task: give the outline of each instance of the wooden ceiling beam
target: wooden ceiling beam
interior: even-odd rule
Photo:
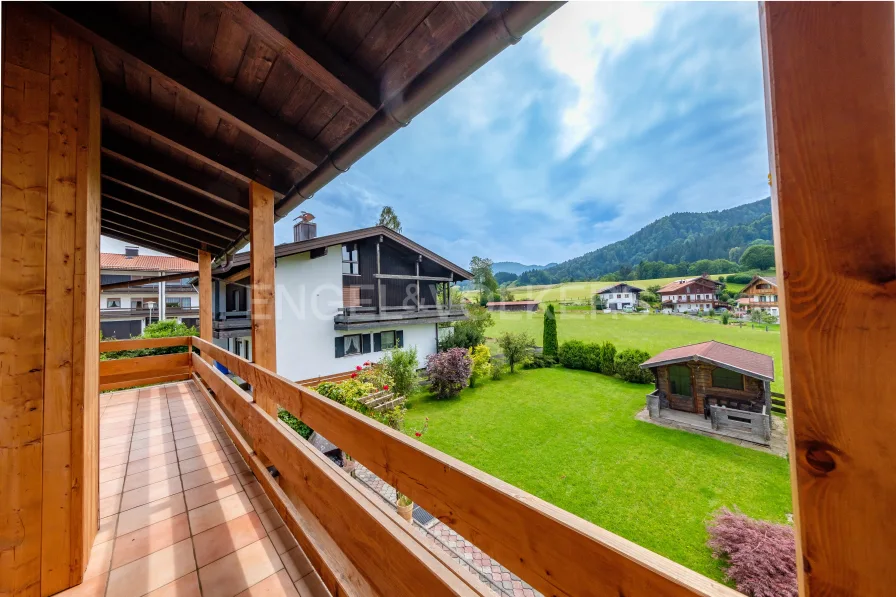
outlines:
[[[187,249],[175,248],[169,245],[161,244],[146,238],[103,225],[101,225],[101,234],[105,236],[161,252],[193,261],[196,259],[196,254],[191,254]]]
[[[214,212],[224,220],[238,225],[239,220],[234,219],[248,214],[248,210],[214,195],[198,194],[185,189],[181,186],[155,176],[143,170],[121,162],[103,154],[101,158],[101,171],[102,175],[126,182],[149,194],[170,198],[189,206],[204,207],[217,207]]]
[[[133,215],[109,205],[110,201],[105,201],[102,210],[102,220],[112,223],[118,222],[130,226],[138,225],[151,230],[162,231],[180,238],[188,239],[222,251],[228,247],[227,240],[204,234],[199,231],[180,227],[174,222],[166,222],[162,226],[139,215]]]
[[[220,171],[229,174],[247,185],[254,180],[274,190],[282,196],[289,190],[291,184],[286,178],[270,172],[253,161],[251,157],[241,154],[226,147],[220,143],[208,138],[177,123],[168,114],[164,114],[152,106],[127,95],[117,88],[104,85],[102,115],[111,121],[130,128]]]
[[[219,225],[221,230],[226,230],[235,235],[248,228],[248,218],[235,214],[222,218],[221,210],[215,210],[214,205],[207,201],[188,197],[169,194],[164,195],[142,188],[125,178],[119,178],[110,173],[102,172],[102,193],[129,199],[139,204],[154,204],[159,211],[175,208],[179,213],[175,214],[184,221],[196,221],[197,225],[205,225],[209,222]]]
[[[229,244],[236,240],[241,234],[228,227],[220,225],[207,219],[199,220],[190,217],[192,213],[179,209],[169,209],[165,206],[156,205],[150,198],[141,193],[127,187],[110,184],[104,184],[102,192],[102,208],[110,207],[114,210],[132,217],[137,217],[161,226],[171,226],[186,230],[190,230],[192,235],[206,234],[225,241]]]
[[[248,190],[223,181],[215,176],[191,167],[130,139],[107,127],[102,132],[102,154],[134,168],[138,168],[161,179],[178,185],[194,193],[203,195],[219,203],[229,203],[248,209]]]
[[[281,55],[281,59],[287,57],[300,73],[329,95],[367,120],[375,114],[381,103],[378,81],[343,59],[326,44],[298,25],[295,20],[284,18],[281,8],[271,3],[265,3],[263,11],[268,17],[289,28],[286,36],[270,22],[242,1],[219,2],[225,13],[237,23],[259,38]]]
[[[186,239],[179,237],[176,239],[171,236],[160,233],[156,230],[142,225],[138,222],[129,221],[124,219],[111,220],[104,216],[101,221],[101,227],[117,230],[160,244],[185,251],[197,251],[204,248],[204,243],[199,242],[194,239]]]
[[[99,3],[73,3],[53,2],[48,9],[56,22],[90,43],[99,51],[106,53],[149,76],[163,85],[175,88],[178,94],[232,123],[240,130],[304,169],[313,169],[327,157],[327,151],[321,145],[303,136],[235,90],[164,44],[128,27],[108,8]]]

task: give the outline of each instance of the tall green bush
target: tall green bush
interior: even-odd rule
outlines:
[[[607,341],[602,344],[600,348],[600,372],[606,375],[613,376],[616,372],[615,366],[616,348],[611,342]]]
[[[563,343],[559,348],[558,354],[561,365],[567,368],[574,369],[584,369],[585,349],[585,343],[578,340],[571,340]]]
[[[479,345],[469,349],[469,353],[472,360],[472,367],[469,387],[474,387],[477,382],[490,376],[492,372],[491,357],[490,351],[488,347],[484,345]]]
[[[134,339],[148,339],[190,336],[199,336],[197,328],[193,326],[188,326],[176,320],[162,320],[145,326],[143,333]],[[109,352],[100,354],[100,360],[109,360],[180,353],[187,352],[190,347],[182,346],[176,346]]]
[[[548,305],[544,315],[543,348],[543,354],[547,356],[556,357],[558,350],[557,321],[553,303]]]
[[[398,348],[388,351],[380,363],[392,381],[391,390],[396,396],[409,396],[416,386],[418,379],[417,371],[418,365],[418,355],[415,347],[408,347],[404,348]]]
[[[653,383],[653,373],[648,369],[641,369],[640,364],[646,361],[650,358],[650,354],[645,351],[636,349],[627,349],[618,353],[615,358],[615,366],[616,372],[623,380],[636,383]]]
[[[531,337],[525,333],[518,333],[506,332],[499,337],[498,342],[503,352],[504,357],[510,369],[511,374],[515,372],[515,366],[524,362],[531,352],[531,348],[534,343]]]

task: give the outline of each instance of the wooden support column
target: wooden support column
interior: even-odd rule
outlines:
[[[894,5],[890,3],[824,3],[768,2],[760,6],[773,189],[772,200],[781,309],[782,333],[800,592],[801,596],[892,596],[896,582],[896,517],[896,474],[892,465],[896,449],[896,378],[893,374],[896,350],[896,110],[894,106]]]
[[[274,200],[273,191],[253,181],[250,185],[250,244],[252,357],[255,363],[271,371],[276,371],[275,271],[274,240]],[[272,417],[277,415],[276,403],[270,396],[266,396],[256,389],[254,398]]]
[[[25,4],[3,4],[3,77],[2,192],[0,202],[0,458],[0,594],[51,595],[81,582],[98,526],[98,417],[100,188],[99,183],[100,129],[100,83],[91,46],[58,30]]]
[[[199,295],[199,312],[200,338],[209,342],[213,342],[212,317],[213,300],[212,293],[211,256],[207,251],[200,251],[198,253]],[[204,355],[205,360],[211,364],[212,360],[210,356]]]

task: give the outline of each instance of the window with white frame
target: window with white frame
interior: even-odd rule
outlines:
[[[343,245],[342,246],[343,275],[360,275],[359,264],[359,252],[357,243],[348,243]]]
[[[107,298],[107,308],[120,308],[121,306],[121,299],[119,298]]]

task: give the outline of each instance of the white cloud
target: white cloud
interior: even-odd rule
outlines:
[[[562,125],[557,147],[560,157],[567,157],[593,135],[591,142],[600,149],[606,141],[599,135],[599,129],[604,122],[607,105],[607,92],[600,84],[600,71],[607,61],[621,54],[637,41],[650,37],[655,28],[664,5],[649,3],[597,2],[579,2],[568,4],[552,16],[537,32],[550,67],[570,80],[577,92],[576,102],[564,106],[561,117]]]

